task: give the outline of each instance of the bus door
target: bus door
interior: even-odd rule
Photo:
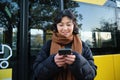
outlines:
[[[0,0],[0,80],[17,80],[15,76],[16,76],[17,71],[16,67],[17,69],[17,64],[16,66],[17,62],[17,35],[19,19],[18,13],[19,7],[17,2],[15,0],[14,2],[11,0]]]

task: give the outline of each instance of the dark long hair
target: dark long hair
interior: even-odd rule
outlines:
[[[56,16],[53,20],[53,24],[51,28],[52,31],[54,32],[58,32],[57,29],[57,24],[61,22],[62,18],[66,16],[72,20],[73,20],[74,27],[73,32],[73,34],[78,34],[79,32],[78,26],[76,20],[76,18],[70,10],[66,9],[65,10],[58,12],[58,14]]]

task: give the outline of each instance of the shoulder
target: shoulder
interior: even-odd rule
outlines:
[[[48,48],[49,49],[51,45],[51,41],[53,40],[48,40],[43,46],[42,48],[44,49],[45,47],[45,49]]]
[[[82,42],[82,47],[85,48],[89,48],[87,44],[83,41]]]
[[[48,40],[45,44],[46,45],[51,45],[52,40]]]
[[[40,51],[38,54],[45,55],[47,55],[48,57],[50,50],[51,44],[51,40],[49,40],[45,42]]]
[[[90,48],[83,40],[82,42],[82,54],[86,53],[90,53],[91,54],[92,53]]]

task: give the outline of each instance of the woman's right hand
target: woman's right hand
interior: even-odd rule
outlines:
[[[58,67],[65,67],[63,66],[67,63],[65,63],[65,58],[64,57],[66,56],[62,55],[56,54],[54,58],[54,61]]]

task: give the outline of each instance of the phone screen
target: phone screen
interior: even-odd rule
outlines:
[[[58,51],[59,55],[70,55],[72,50],[70,49],[68,49],[64,48],[66,49],[61,49]]]

